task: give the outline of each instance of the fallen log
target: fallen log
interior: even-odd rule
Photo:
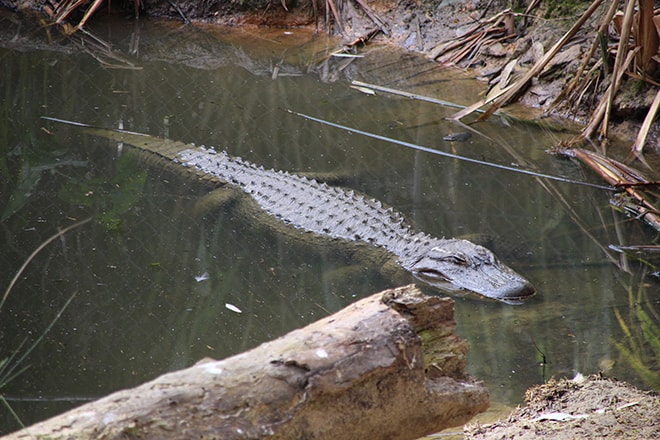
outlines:
[[[488,407],[488,393],[483,385],[470,379],[465,370],[467,343],[454,334],[453,299],[423,295],[414,285],[373,294],[332,315],[249,351],[221,361],[204,360],[189,368],[165,374],[136,388],[123,390],[7,436],[3,440],[34,438],[65,439],[92,438],[115,439],[197,438],[212,439],[288,438],[341,439],[411,439],[464,423]]]

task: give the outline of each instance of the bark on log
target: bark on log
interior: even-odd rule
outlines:
[[[474,415],[488,408],[488,393],[483,385],[470,379],[465,372],[466,343],[454,334],[454,301],[448,298],[425,296],[412,285],[372,295],[330,316],[249,351],[221,361],[204,360],[190,368],[166,374],[133,389],[120,391],[5,437],[3,439],[49,438],[54,439],[101,438],[105,439],[134,438],[146,439],[179,438],[229,439],[269,438],[285,439],[411,439],[464,423]]]

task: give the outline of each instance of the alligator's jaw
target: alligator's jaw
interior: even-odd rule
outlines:
[[[487,288],[483,286],[472,286],[440,279],[434,279],[423,273],[412,272],[416,279],[437,289],[445,292],[449,292],[453,294],[466,293],[474,293],[482,297],[493,299],[507,304],[516,305],[520,305],[528,301],[536,292],[534,286],[524,278],[512,279],[510,278],[500,286],[492,285]]]

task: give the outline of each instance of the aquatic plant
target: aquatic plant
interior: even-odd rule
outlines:
[[[624,315],[618,307],[614,309],[615,316],[625,337],[623,341],[613,340],[613,343],[620,353],[622,360],[628,364],[647,385],[657,390],[660,389],[660,376],[658,372],[660,368],[660,316],[654,308],[653,303],[648,294],[647,285],[640,282],[637,291],[633,293],[633,287],[628,287],[628,312]]]
[[[52,328],[75,297],[77,292],[74,292],[69,298],[58,312],[50,323],[37,339],[33,342],[24,350],[24,348],[28,340],[27,337],[22,340],[16,349],[14,349],[8,357],[0,360],[0,400],[21,428],[24,428],[24,424],[1,392],[6,386],[29,368],[29,365],[25,365],[25,360],[39,344]],[[5,293],[0,304],[0,310],[9,293],[13,284],[13,282]],[[21,270],[18,275],[23,272]]]

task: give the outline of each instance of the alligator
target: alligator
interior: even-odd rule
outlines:
[[[236,187],[250,196],[267,215],[294,230],[303,231],[324,239],[346,243],[360,243],[385,250],[389,258],[419,281],[447,293],[472,292],[484,297],[511,304],[519,304],[535,295],[535,290],[529,281],[501,262],[490,250],[466,240],[453,238],[436,238],[422,232],[414,232],[404,219],[403,215],[377,201],[354,191],[334,186],[297,174],[265,168],[237,157],[230,156],[227,152],[119,129],[98,128],[86,124],[47,117],[43,118],[52,121],[79,126],[87,133],[125,143],[143,151],[148,151],[180,167],[184,167],[205,179]]]

